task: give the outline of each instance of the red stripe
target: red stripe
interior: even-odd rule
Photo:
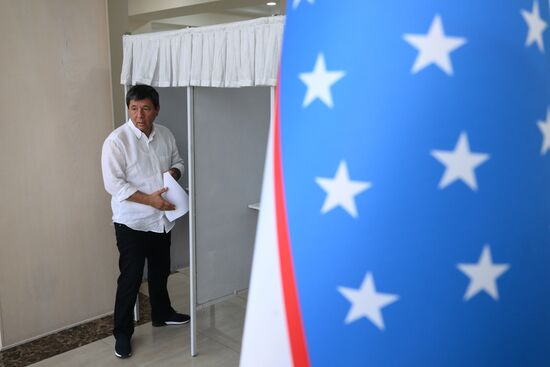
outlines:
[[[279,109],[279,88],[276,88],[276,92],[274,128],[275,132],[274,151],[274,168],[275,190],[276,214],[280,264],[284,298],[287,320],[287,324],[294,367],[306,367],[310,366],[301,314],[299,304],[291,251],[283,186],[283,179],[281,149]]]

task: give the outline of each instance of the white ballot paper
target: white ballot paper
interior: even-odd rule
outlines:
[[[164,199],[175,205],[176,209],[171,211],[165,211],[165,214],[168,220],[173,221],[182,216],[186,214],[189,210],[189,199],[187,194],[184,190],[171,175],[168,171],[163,174],[164,187],[168,188],[168,191],[163,194]]]

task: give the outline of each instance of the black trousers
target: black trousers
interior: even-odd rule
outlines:
[[[134,230],[122,224],[116,223],[114,224],[119,255],[119,263],[120,275],[118,279],[114,313],[114,326],[113,333],[115,338],[121,335],[131,337],[134,331],[133,310],[142,280],[145,261],[147,258],[148,270],[148,283],[152,321],[162,322],[175,311],[172,307],[167,289],[167,280],[170,273],[170,256],[171,234],[139,231]]]

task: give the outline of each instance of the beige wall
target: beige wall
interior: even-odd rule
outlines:
[[[117,270],[117,257],[113,231],[110,221],[109,198],[103,189],[100,171],[100,153],[102,141],[113,127],[109,69],[107,12],[105,0],[3,0],[0,15],[0,32],[2,43],[0,62],[0,185],[2,194],[0,217],[0,327],[3,346],[7,347],[35,337],[112,311]]]
[[[121,73],[123,58],[122,36],[130,31],[128,24],[128,0],[108,0],[108,6],[110,42],[111,66],[111,73],[113,97],[113,119],[115,126],[119,126],[125,122],[125,101],[124,88],[121,84]]]

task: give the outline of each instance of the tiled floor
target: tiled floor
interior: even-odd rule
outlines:
[[[191,366],[198,367],[217,366],[238,366],[246,303],[246,295],[239,295],[212,306],[197,311],[198,343],[199,356],[191,357],[190,350],[190,329],[188,325],[171,327],[153,328],[150,322],[136,327],[132,340],[133,354],[129,359],[121,360],[114,356],[114,338],[111,336],[31,365],[35,367],[70,367],[77,366],[81,367],[142,366],[182,367]],[[188,271],[184,270],[170,276],[168,285],[173,307],[178,311],[188,313],[189,309],[189,278]],[[147,295],[147,288],[143,287],[141,291]]]

